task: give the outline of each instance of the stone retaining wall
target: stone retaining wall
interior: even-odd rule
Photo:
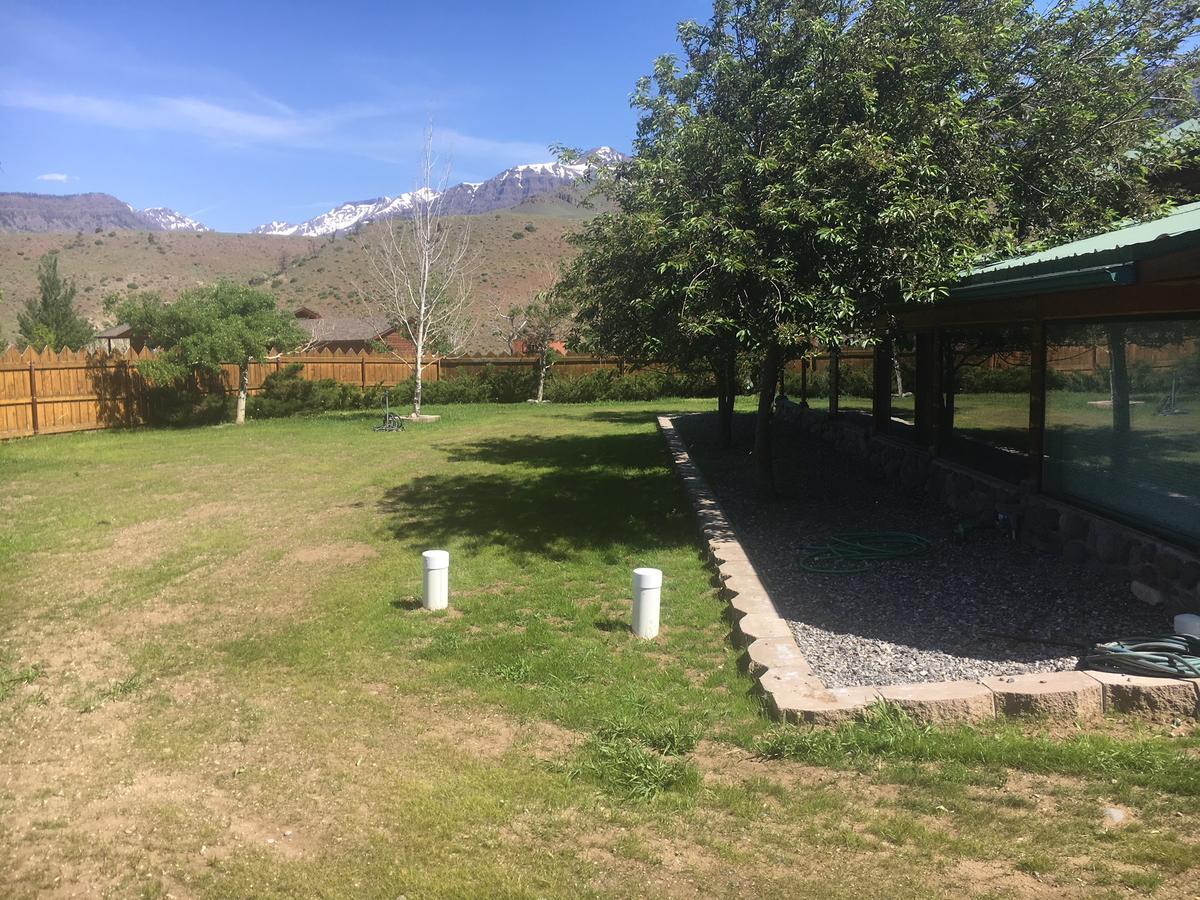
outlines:
[[[841,452],[864,460],[871,472],[912,492],[921,492],[952,510],[964,524],[991,527],[1007,524],[1019,541],[1043,551],[1060,555],[1072,563],[1094,565],[1130,578],[1132,596],[1150,605],[1166,607],[1164,613],[1200,612],[1200,557],[1157,537],[1038,493],[1030,484],[1015,485],[940,458],[906,442],[872,432],[869,417],[851,413],[832,417],[827,413],[786,403],[780,405],[776,415],[780,423],[833,445]]]

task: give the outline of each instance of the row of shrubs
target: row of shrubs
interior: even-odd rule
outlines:
[[[840,370],[839,396],[871,397],[873,393],[873,378],[871,369],[844,367]],[[810,398],[829,396],[830,380],[827,372],[808,373],[806,396]],[[784,379],[784,390],[791,397],[800,397],[802,393],[802,377],[800,372],[786,372]]]
[[[715,397],[716,390],[712,379],[654,371],[621,373],[611,370],[601,370],[574,378],[558,378],[551,369],[544,388],[544,400],[557,403],[580,403],[602,401],[646,401],[666,397]],[[252,399],[248,413],[257,419],[333,410],[376,408],[382,404],[384,387],[380,385],[363,388],[326,379],[309,381],[303,378],[299,363],[266,377],[261,393]],[[433,405],[469,403],[520,403],[529,399],[535,391],[535,375],[527,370],[489,366],[477,375],[463,375],[445,380],[424,382],[422,389],[422,403]],[[412,403],[415,384],[411,380],[389,388],[391,404],[402,407]]]
[[[381,408],[387,389],[392,406],[402,408],[411,404],[415,385],[412,380],[387,388],[382,385],[362,387],[329,379],[304,379],[301,364],[296,363],[266,377],[260,392],[248,400],[247,415],[251,418],[274,418],[331,411]],[[558,378],[551,369],[545,385],[544,399],[558,403],[579,403],[603,401],[646,401],[667,397],[713,397],[717,393],[713,379],[648,370],[624,373],[602,370],[573,378]],[[534,375],[528,370],[488,366],[482,373],[423,383],[423,403],[433,405],[469,403],[521,403],[532,397],[535,389]],[[219,384],[206,384],[185,388],[152,388],[147,414],[151,424],[180,426],[214,424],[231,419],[235,400],[222,394]]]

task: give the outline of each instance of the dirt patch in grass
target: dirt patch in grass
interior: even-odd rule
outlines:
[[[1090,896],[1089,891],[1059,884],[1052,885],[1041,882],[1033,875],[1014,870],[1010,863],[991,860],[965,859],[954,863],[949,874],[949,883],[961,885],[965,891],[977,896],[1000,896],[1020,898],[1041,898],[1051,896]]]
[[[371,546],[363,543],[341,542],[333,542],[301,548],[292,552],[285,558],[285,562],[311,566],[337,566],[353,564],[378,557],[378,552]]]

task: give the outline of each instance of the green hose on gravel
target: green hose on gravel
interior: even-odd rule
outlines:
[[[930,542],[919,535],[900,532],[860,532],[831,537],[826,544],[806,547],[800,565],[805,571],[821,574],[848,574],[866,570],[870,563],[922,554],[930,549]]]
[[[1181,634],[1159,637],[1136,637],[1097,645],[1080,660],[1081,667],[1125,674],[1159,677],[1171,677],[1194,678],[1200,677],[1200,638]]]

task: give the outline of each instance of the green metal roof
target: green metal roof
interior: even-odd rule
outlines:
[[[1130,284],[1137,280],[1136,261],[1200,245],[1200,201],[1179,207],[1167,216],[1148,221],[1130,224],[1093,237],[1075,241],[1034,253],[978,267],[950,289],[952,299],[969,299],[1018,296],[1055,290],[1079,289],[1107,284]]]

